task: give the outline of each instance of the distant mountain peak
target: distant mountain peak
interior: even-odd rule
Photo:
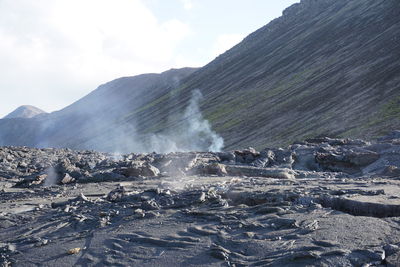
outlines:
[[[29,105],[23,105],[19,107],[12,112],[5,116],[4,119],[19,118],[32,118],[40,114],[42,114],[46,113],[46,112],[36,107]]]

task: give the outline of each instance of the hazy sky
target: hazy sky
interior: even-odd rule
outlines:
[[[298,1],[292,0],[101,0],[0,0],[0,118],[21,105],[28,104],[36,106],[49,112],[63,108],[92,91],[100,84],[122,76],[129,76],[151,72],[160,72],[173,68],[188,66],[202,66],[240,41],[246,36],[280,15],[285,8]]]

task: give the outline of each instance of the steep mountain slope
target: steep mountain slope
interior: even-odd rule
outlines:
[[[169,136],[178,135],[188,127],[182,114],[186,112],[194,91],[200,90],[204,97],[201,102],[201,111],[211,123],[213,129],[224,137],[226,149],[250,146],[258,148],[286,144],[296,140],[322,135],[372,138],[400,127],[400,15],[400,0],[303,0],[284,11],[282,16],[248,36],[239,44],[199,70],[189,69],[118,79],[100,87],[95,91],[67,108],[38,119],[24,119],[0,120],[0,144],[13,145],[48,146],[110,150],[148,151],[151,147],[146,140],[149,136]]]
[[[224,137],[227,148],[250,146],[260,148],[270,145],[283,145],[291,141],[319,135],[342,136],[353,136],[371,138],[400,126],[400,15],[400,0],[303,0],[300,4],[296,4],[286,10],[282,16],[249,36],[242,42],[191,76],[181,89],[188,91],[194,88],[200,88],[207,99],[202,108],[216,130]],[[153,121],[159,121],[155,111],[149,109],[142,112]],[[182,98],[182,93],[177,95],[177,99]],[[167,107],[164,102],[159,107]]]
[[[183,95],[194,88],[200,88],[206,98],[202,109],[217,131],[224,136],[226,148],[253,146],[260,148],[267,145],[282,145],[298,139],[321,135],[340,136],[353,136],[371,138],[400,126],[399,111],[400,91],[400,2],[395,0],[334,0],[314,1],[308,0],[292,6],[279,18],[247,37],[244,41],[192,75],[177,94],[177,99],[184,99]],[[160,128],[173,127],[174,123],[166,123],[158,119],[157,111],[150,109],[141,111],[151,121],[157,121],[161,124]],[[167,107],[166,100],[158,108]]]
[[[5,116],[4,119],[17,118],[32,118],[40,114],[42,114],[46,113],[46,112],[36,107],[29,105],[24,105],[19,107],[12,112]]]

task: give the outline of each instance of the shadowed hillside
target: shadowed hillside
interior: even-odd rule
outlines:
[[[351,136],[372,138],[396,128],[400,125],[400,18],[397,14],[400,10],[400,2],[395,0],[344,0],[334,1],[304,1],[287,9],[282,16],[249,36],[241,43],[195,73],[182,89],[200,88],[208,100],[203,106],[206,116],[217,131],[224,137],[227,148],[254,146],[258,148],[273,145],[284,145],[292,141],[320,135],[341,136]],[[153,112],[149,109],[142,112],[148,114]]]

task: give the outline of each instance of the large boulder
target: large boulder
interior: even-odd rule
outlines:
[[[264,166],[266,167],[273,167],[288,168],[292,168],[294,161],[294,153],[289,149],[278,148],[276,149],[266,149],[261,152],[261,154],[264,158],[268,159],[268,165]]]
[[[361,172],[361,168],[373,163],[379,159],[379,154],[375,152],[368,150],[360,148],[355,148],[347,149],[343,148],[341,149],[325,149],[320,152],[316,152],[316,160],[324,170],[332,171],[336,171],[343,172],[351,174],[359,173]]]
[[[318,171],[320,170],[320,166],[318,164],[316,160],[316,154],[318,149],[319,148],[315,146],[303,145],[292,145],[291,148],[293,152],[293,157],[294,161],[293,168],[299,170],[307,170]]]
[[[107,200],[111,202],[116,202],[123,201],[125,197],[129,195],[124,186],[118,186],[117,188],[109,192],[107,196]]]
[[[67,174],[76,179],[78,179],[83,176],[82,174],[82,170],[74,164],[67,158],[64,158],[60,160],[60,161],[55,167],[55,171],[56,171],[59,177],[63,177]]]
[[[260,152],[260,156],[251,164],[252,166],[264,168],[273,164],[275,160],[275,154],[272,150],[266,149]]]
[[[15,184],[15,187],[32,187],[44,184],[45,181],[48,176],[47,174],[39,174],[41,175],[36,175],[32,177],[31,177],[21,180]]]
[[[247,164],[251,163],[257,159],[260,155],[260,152],[258,152],[253,148],[250,147],[244,150],[238,150],[234,151],[236,163],[243,163]]]
[[[164,155],[158,155],[152,164],[159,169],[161,173],[169,176],[184,176],[187,170],[192,168],[196,165],[198,154],[190,152],[188,153],[171,153]]]
[[[134,165],[130,167],[126,167],[121,169],[121,174],[122,174],[127,177],[142,177],[140,178],[149,177],[154,177],[159,175],[160,171],[155,167],[149,163],[145,163],[141,165]]]
[[[216,154],[218,157],[220,162],[232,163],[235,162],[235,153],[233,152],[216,152]]]
[[[62,184],[69,184],[74,182],[75,180],[75,178],[71,177],[67,172],[62,178],[60,182]]]
[[[367,166],[363,168],[363,174],[368,175],[375,175],[396,176],[396,168],[400,168],[400,145],[396,145],[389,143],[379,143],[366,147],[366,149],[379,153],[380,156],[378,160]]]
[[[189,171],[188,173],[191,174],[201,175],[205,176],[212,175],[224,176],[228,174],[226,170],[225,165],[217,163],[213,163],[205,164],[204,163],[198,165],[194,168]]]

